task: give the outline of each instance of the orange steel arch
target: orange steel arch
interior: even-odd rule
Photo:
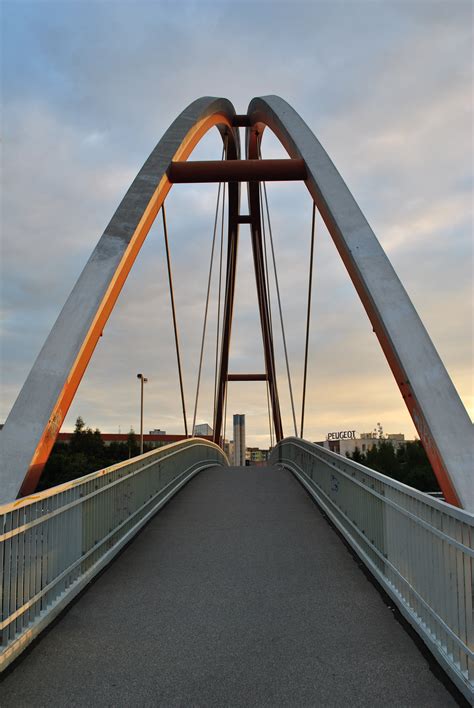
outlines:
[[[326,225],[369,318],[419,435],[446,500],[471,511],[474,507],[472,470],[473,426],[458,394],[424,326],[385,253],[347,186],[317,138],[292,107],[278,95],[253,98],[249,105],[246,150],[248,158],[257,157],[257,143],[266,127],[272,130],[291,158],[303,159],[308,173],[305,183]]]
[[[165,172],[171,161],[186,160],[200,140],[212,127],[217,126],[223,136],[228,135],[228,157],[233,160],[240,156],[239,133],[233,127],[234,109],[229,100],[205,97],[191,103],[169,128],[150,156],[120,204],[98,245],[96,251],[104,239],[125,240],[121,232],[129,228],[130,234],[127,238],[120,260],[99,301],[93,304],[96,313],[88,324],[71,363],[66,360],[58,364],[54,377],[58,392],[52,405],[49,391],[45,390],[52,382],[41,380],[41,373],[50,365],[43,360],[56,351],[55,347],[62,346],[61,320],[70,316],[73,309],[80,315],[81,299],[87,297],[87,292],[81,292],[81,283],[87,285],[86,271],[92,267],[95,252],[86,265],[32,369],[5,424],[1,437],[2,467],[0,475],[0,503],[10,501],[17,496],[24,496],[34,492],[62,424],[105,325],[134,262],[153,223],[172,185]],[[140,217],[132,230],[129,224],[113,223],[118,214],[134,208],[133,200],[140,196],[139,191],[154,177],[156,184]],[[160,166],[158,172],[150,177],[150,168],[153,162]],[[42,398],[40,408],[37,404],[38,396]],[[43,412],[43,420],[38,420]],[[113,233],[114,227],[119,235]]]

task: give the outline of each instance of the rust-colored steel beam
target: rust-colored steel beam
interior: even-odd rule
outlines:
[[[270,308],[266,279],[266,271],[264,263],[264,251],[262,235],[262,226],[260,196],[260,184],[252,180],[248,185],[249,212],[251,217],[251,238],[261,325],[266,373],[268,378],[268,382],[275,436],[278,443],[284,437],[283,432],[277,382]],[[247,156],[252,160],[258,159],[257,133],[253,130],[247,130]]]
[[[250,122],[250,116],[247,114],[237,114],[233,116],[232,126],[235,127],[250,127],[251,123]]]
[[[268,379],[267,375],[264,373],[257,374],[259,373],[250,374],[252,373],[239,373],[235,374],[228,374],[227,381],[267,381]]]
[[[183,161],[172,161],[167,171],[168,180],[172,183],[240,182],[257,181],[284,181],[305,180],[307,174],[304,159],[297,158],[295,159],[271,159],[263,160],[259,159],[237,160],[193,161],[189,162]]]
[[[240,201],[240,184],[233,182],[229,184],[228,197],[228,236],[227,263],[225,287],[225,296],[223,314],[220,361],[214,422],[214,443],[222,445],[223,433],[226,395],[231,334],[234,303],[239,230],[238,218]]]
[[[283,438],[283,433],[280,408],[277,385],[272,330],[270,320],[270,314],[265,273],[261,224],[261,218],[259,194],[259,183],[251,182],[248,186],[250,212],[252,216],[251,237],[260,319],[262,334],[265,365],[269,386],[269,390],[274,426],[277,443]]]

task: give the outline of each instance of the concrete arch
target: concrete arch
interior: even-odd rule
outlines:
[[[82,272],[47,338],[9,415],[1,434],[0,504],[34,491],[57,435],[100,336],[130,270],[171,186],[166,173],[172,160],[186,160],[203,135],[214,126],[229,136],[227,157],[234,159],[240,157],[239,134],[233,127],[234,107],[226,98],[202,97],[193,102],[177,117],[150,155],[125,195]]]
[[[248,109],[251,127],[247,132],[247,155],[255,155],[255,137],[268,127],[274,132],[292,158],[301,158],[305,161],[308,175],[306,185],[322,216],[365,308],[426,451],[447,501],[474,511],[474,486],[472,477],[473,447],[473,426],[450,378],[426,330],[384,251],[345,183],[324,149],[306,124],[291,106],[278,96],[266,96],[253,99]]]

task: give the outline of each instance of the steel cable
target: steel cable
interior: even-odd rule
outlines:
[[[224,419],[223,434],[222,443],[224,446],[226,432],[227,412],[227,401],[228,391],[228,387],[227,385],[225,389],[224,410]]]
[[[264,213],[262,209],[261,220],[262,230],[263,250],[264,264],[265,274],[267,286],[267,294],[269,314],[269,318],[270,332],[273,338],[272,312],[271,301],[270,281],[268,267],[267,244]],[[263,205],[262,190],[262,184],[260,181],[259,186],[260,205]]]
[[[218,303],[217,314],[216,337],[215,366],[214,395],[213,410],[214,426],[215,424],[218,389],[218,376],[219,354],[220,332],[221,299],[222,291],[222,277],[223,257],[224,235],[225,213],[226,182],[225,184],[224,182],[221,221],[220,248],[219,267],[218,290]],[[227,154],[227,135],[224,143],[223,158],[226,159]]]
[[[203,358],[209,303],[215,247],[219,211],[220,199],[222,183],[219,183],[217,195],[217,199],[214,222],[213,237],[211,251],[209,271],[205,309],[199,362],[195,402],[193,420],[192,436],[194,437],[194,432],[197,413],[198,402],[202,369]]]
[[[294,401],[289,362],[283,316],[281,302],[279,283],[278,278],[274,245],[270,217],[266,185],[263,181],[263,190],[265,205],[265,209],[267,217],[267,221],[274,272],[275,284],[276,288],[279,313],[283,341],[284,351],[288,380],[290,397],[295,435],[297,438],[297,428]],[[259,156],[261,160],[261,157],[260,145],[259,147]]]
[[[187,419],[186,413],[184,391],[179,342],[178,330],[177,323],[172,276],[170,252],[166,219],[165,206],[164,202],[161,209],[162,213],[165,246],[167,262],[169,285],[172,313],[174,332],[179,378],[184,426],[186,438],[188,436]]]
[[[267,289],[267,295],[269,315],[269,319],[270,333],[273,341],[272,312],[270,282],[268,266],[267,245],[267,239],[266,234],[264,213],[262,209],[261,219],[263,247],[264,264]],[[267,379],[266,386],[267,405],[269,424],[270,446],[273,449],[273,426],[272,422],[270,398],[269,384]],[[260,204],[263,205],[262,188],[262,184],[259,182],[259,188]]]
[[[303,385],[302,401],[301,424],[301,428],[300,437],[303,438],[304,423],[305,405],[306,394],[307,374],[308,357],[309,347],[309,333],[311,309],[312,281],[313,269],[313,261],[315,234],[316,206],[313,201],[312,217],[311,240],[310,253],[309,274],[308,291],[307,314],[305,350]]]
[[[268,413],[269,425],[270,443],[270,447],[273,448],[273,430],[271,414],[270,405],[270,397],[268,379],[266,382],[267,405]]]

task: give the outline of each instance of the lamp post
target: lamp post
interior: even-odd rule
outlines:
[[[140,413],[140,454],[143,454],[143,421],[144,399],[144,384],[149,380],[144,377],[142,373],[138,373],[136,378],[140,379],[141,385],[141,390]]]

